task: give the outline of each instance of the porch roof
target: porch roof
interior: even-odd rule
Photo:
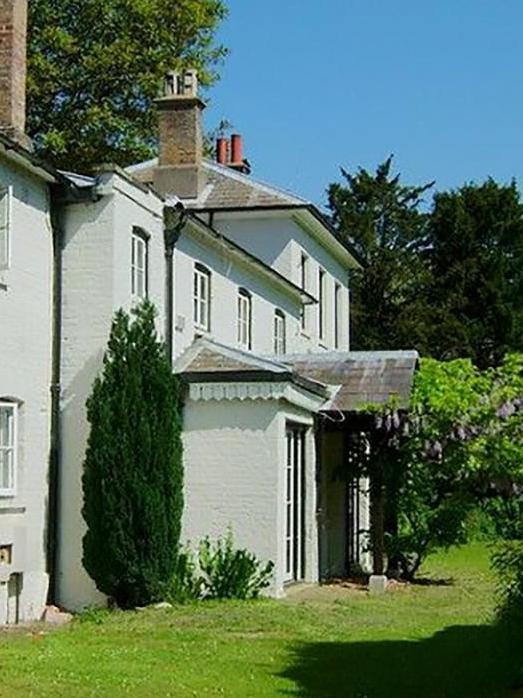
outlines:
[[[337,352],[327,352],[320,354],[289,355],[281,358],[282,362],[292,367],[294,371],[307,378],[324,384],[338,387],[331,399],[322,407],[322,411],[336,411],[349,412],[360,411],[369,404],[384,404],[395,398],[401,407],[407,407],[410,400],[414,376],[420,358],[416,351],[359,351],[345,353]]]
[[[222,344],[207,338],[199,338],[175,361],[174,368],[175,372],[181,374],[188,383],[237,382],[289,382],[325,400],[329,400],[332,394],[332,390],[321,382],[305,375],[296,370],[290,365],[272,357],[268,358]]]

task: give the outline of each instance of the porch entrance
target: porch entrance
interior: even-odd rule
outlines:
[[[302,581],[305,577],[305,510],[306,494],[305,479],[306,465],[305,461],[306,457],[305,441],[306,429],[302,426],[289,423],[286,430],[286,490],[285,494],[286,514],[285,547],[285,582]]]

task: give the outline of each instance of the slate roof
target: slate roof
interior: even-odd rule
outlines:
[[[395,397],[401,406],[408,407],[414,376],[419,359],[418,353],[413,351],[353,352],[330,352],[279,357],[263,357],[203,338],[196,341],[175,363],[175,368],[188,382],[263,381],[288,380],[306,389],[324,396],[326,401],[320,411],[359,412],[369,404],[384,404]]]
[[[175,372],[179,374],[188,382],[247,382],[251,381],[264,382],[287,381],[327,399],[331,393],[327,387],[320,382],[302,375],[296,371],[289,365],[272,358],[267,358],[245,351],[227,346],[206,338],[199,338],[175,361],[174,368]]]
[[[204,166],[207,173],[208,183],[195,205],[196,208],[201,208],[217,210],[221,209],[261,207],[284,207],[303,206],[309,203],[305,200],[276,187],[264,183],[218,164],[205,161]]]
[[[207,178],[207,183],[198,199],[183,201],[187,208],[195,210],[268,207],[295,207],[311,205],[308,201],[277,187],[262,182],[233,170],[230,168],[205,159],[202,164]],[[144,183],[152,184],[154,176],[154,171],[158,163],[157,158],[128,168],[127,172]]]
[[[328,385],[339,386],[337,391],[329,403],[322,408],[323,411],[339,410],[344,412],[359,411],[368,404],[384,404],[395,397],[401,406],[408,407],[415,373],[419,359],[418,353],[414,351],[383,351],[381,352],[354,352],[344,353],[334,352],[290,356],[286,356],[281,359],[302,376]]]

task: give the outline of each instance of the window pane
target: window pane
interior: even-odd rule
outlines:
[[[141,298],[145,296],[145,278],[143,270],[139,268],[136,273],[136,295]]]
[[[13,488],[12,468],[13,456],[13,450],[0,449],[0,489],[8,490]]]
[[[146,296],[147,284],[147,242],[139,236],[133,234],[132,239],[131,275],[131,290],[133,295],[139,298],[143,298]]]
[[[10,214],[9,210],[10,206],[10,196],[9,189],[2,189],[0,192],[0,269],[6,269],[9,265],[9,257],[10,231],[9,226],[10,220]]]
[[[0,409],[0,447],[12,447],[13,429],[12,425],[13,419],[13,407],[2,406]]]

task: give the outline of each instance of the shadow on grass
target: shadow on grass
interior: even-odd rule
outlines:
[[[511,691],[516,688],[517,677],[523,662],[523,643],[504,628],[496,626],[452,626],[427,639],[418,641],[333,642],[309,643],[296,647],[292,664],[282,675],[296,683],[296,690],[286,693],[303,698],[504,698],[520,695]]]

